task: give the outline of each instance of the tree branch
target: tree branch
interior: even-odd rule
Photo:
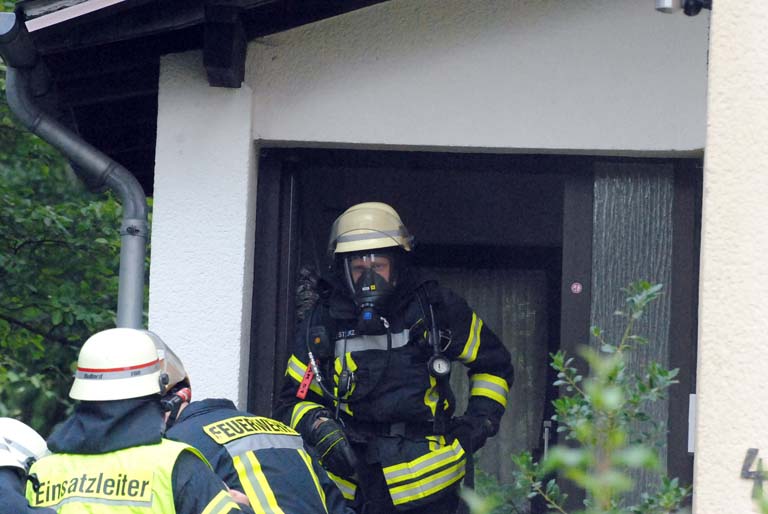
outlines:
[[[75,346],[77,344],[63,337],[58,336],[54,336],[41,329],[20,320],[7,316],[4,314],[0,313],[0,319],[2,319],[13,325],[17,326],[35,334],[42,336],[46,340],[69,346]]]

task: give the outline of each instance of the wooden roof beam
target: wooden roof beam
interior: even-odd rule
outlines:
[[[203,60],[210,86],[239,88],[244,80],[247,45],[246,31],[242,19],[243,9],[238,6],[215,1],[205,3],[205,14]]]

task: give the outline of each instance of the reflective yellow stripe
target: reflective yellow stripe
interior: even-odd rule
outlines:
[[[451,445],[417,458],[410,462],[384,468],[385,476],[394,505],[399,505],[428,497],[450,486],[462,478],[465,473],[465,453],[458,441],[454,441]],[[394,486],[397,482],[407,482],[400,485]]]
[[[472,316],[472,320],[467,340],[461,352],[458,357],[459,360],[465,363],[472,363],[477,357],[480,345],[480,334],[483,326],[483,322],[473,311]]]
[[[318,493],[322,501],[323,506],[326,513],[327,514],[328,510],[326,504],[326,500],[325,493],[320,484],[317,476],[314,470],[311,459],[304,449],[298,451],[298,452],[307,467],[308,471],[314,482]]]
[[[249,499],[252,508],[258,514],[284,514],[282,510],[279,506],[272,490],[268,483],[257,458],[251,451],[242,456],[234,456],[233,463],[244,489],[245,494]]]
[[[430,375],[429,378],[430,383],[430,387],[426,391],[424,397],[424,401],[425,405],[429,408],[431,413],[433,417],[435,416],[437,404],[439,399],[439,394],[437,390],[437,382],[435,378]]]
[[[392,485],[404,481],[423,476],[428,475],[433,471],[454,462],[463,460],[465,453],[456,439],[450,446],[446,446],[438,450],[419,457],[411,461],[383,468],[385,479],[388,485]]]
[[[462,478],[465,474],[465,469],[463,460],[440,472],[418,481],[393,488],[390,489],[390,494],[394,505],[400,505],[428,497],[452,485]]]
[[[506,408],[507,402],[507,396],[509,392],[509,387],[506,381],[502,378],[494,375],[486,374],[475,374],[470,377],[471,390],[470,393],[471,396],[484,396],[499,403]]]
[[[300,402],[295,405],[293,409],[291,418],[290,423],[291,428],[296,429],[299,423],[304,416],[312,410],[322,408],[322,406],[316,403],[312,402],[308,402]]]
[[[338,398],[338,387],[339,377],[342,372],[342,362],[340,357],[337,357],[334,362],[334,367],[335,373],[333,378],[335,386],[334,387],[334,395]],[[353,373],[359,368],[352,357],[351,353],[347,352],[345,355],[346,366],[347,370]],[[353,415],[352,411],[348,404],[344,402],[341,402],[340,410],[350,415]],[[356,387],[356,383],[353,381],[350,388],[345,395],[344,398],[349,398],[353,393]],[[333,403],[334,407],[338,402],[334,399]]]
[[[354,500],[356,493],[357,485],[334,474],[330,472],[327,472],[328,476],[332,479],[342,494],[345,499],[350,501]]]
[[[299,385],[301,383],[307,368],[307,365],[303,363],[294,355],[292,355],[289,360],[286,370],[286,374],[296,381]],[[319,395],[322,396],[322,390],[317,383],[315,377],[310,384],[310,390]]]
[[[220,491],[209,503],[203,511],[202,514],[223,514],[227,513],[231,510],[234,509],[239,511],[240,509],[230,496],[227,491]]]

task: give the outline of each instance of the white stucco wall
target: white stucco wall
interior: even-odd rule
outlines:
[[[708,10],[696,18],[656,13],[652,0],[492,0],[477,2],[462,0],[396,0],[257,40],[249,44],[248,80],[254,91],[254,139],[332,144],[384,145],[509,150],[688,151],[704,147],[706,68]]]
[[[700,332],[698,374],[698,413],[694,486],[696,491],[694,514],[713,514],[757,512],[750,499],[753,482],[739,478],[747,448],[759,448],[759,457],[768,458],[768,404],[765,399],[766,365],[768,361],[768,233],[765,229],[768,212],[768,33],[768,13],[763,2],[739,2],[716,0],[712,16],[706,152],[705,158],[700,297]]]
[[[184,359],[195,382],[196,396],[226,396],[244,402],[251,307],[256,174],[252,140],[289,144],[423,149],[558,152],[603,152],[652,154],[701,151],[704,141],[708,13],[695,18],[658,14],[650,0],[395,0],[254,41],[249,45],[245,86],[240,89],[211,88],[207,84],[200,51],[163,57],[161,64],[150,285],[150,327],[166,338]]]
[[[151,257],[149,324],[181,357],[192,379],[194,397],[228,397],[244,406],[250,329],[255,201],[255,174],[251,133],[252,92],[248,89],[209,88],[199,51],[165,58],[161,64]]]

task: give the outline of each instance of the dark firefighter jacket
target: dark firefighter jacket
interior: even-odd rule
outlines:
[[[103,402],[81,402],[76,406],[74,414],[59,427],[48,440],[48,446],[53,454],[98,455],[110,454],[119,456],[122,451],[141,446],[159,445],[162,440],[163,415],[158,396]],[[230,498],[223,483],[201,457],[191,451],[182,451],[174,463],[159,462],[158,467],[172,466],[171,478],[173,505],[177,514],[240,514],[240,509]],[[108,504],[94,504],[89,512],[112,512]],[[106,469],[105,474],[120,471]],[[115,508],[116,512],[124,512],[123,508]],[[37,477],[43,483],[46,477]],[[83,483],[89,478],[83,475]],[[35,464],[42,463],[45,458]]]
[[[432,326],[429,305],[433,307],[437,327],[442,336],[438,345],[445,356],[466,366],[470,385],[470,395],[466,415],[490,419],[496,431],[506,405],[508,392],[513,379],[511,356],[498,338],[460,296],[410,271],[401,281],[389,315],[391,341],[385,335],[357,335],[355,305],[334,277],[323,277],[318,286],[320,298],[315,310],[298,326],[276,414],[308,439],[315,413],[320,409],[336,410],[336,402],[325,393],[314,378],[304,399],[297,398],[297,391],[309,364],[308,347],[318,361],[327,389],[336,386],[343,371],[353,375],[352,385],[338,408],[348,436],[353,443],[362,441],[366,446],[366,463],[380,463],[394,505],[399,508],[409,508],[432,502],[454,487],[463,476],[465,453],[460,444],[435,433],[434,417],[451,417],[455,408],[453,395],[442,386],[443,409],[438,408],[441,386],[429,373],[427,363],[433,352],[426,329]],[[348,500],[357,485],[346,476],[340,484]],[[325,327],[330,343],[319,343],[317,326]]]
[[[25,514],[55,514],[54,510],[46,508],[33,508],[28,505],[26,498],[24,494],[25,487],[23,478],[15,468],[0,468],[0,513]]]
[[[175,424],[166,434],[168,438],[189,444],[200,450],[212,465],[217,475],[223,479],[230,488],[245,492],[256,512],[295,514],[350,514],[340,492],[324,471],[305,451],[302,439],[296,431],[278,421],[237,410],[229,399],[208,399],[190,403],[182,412]]]

